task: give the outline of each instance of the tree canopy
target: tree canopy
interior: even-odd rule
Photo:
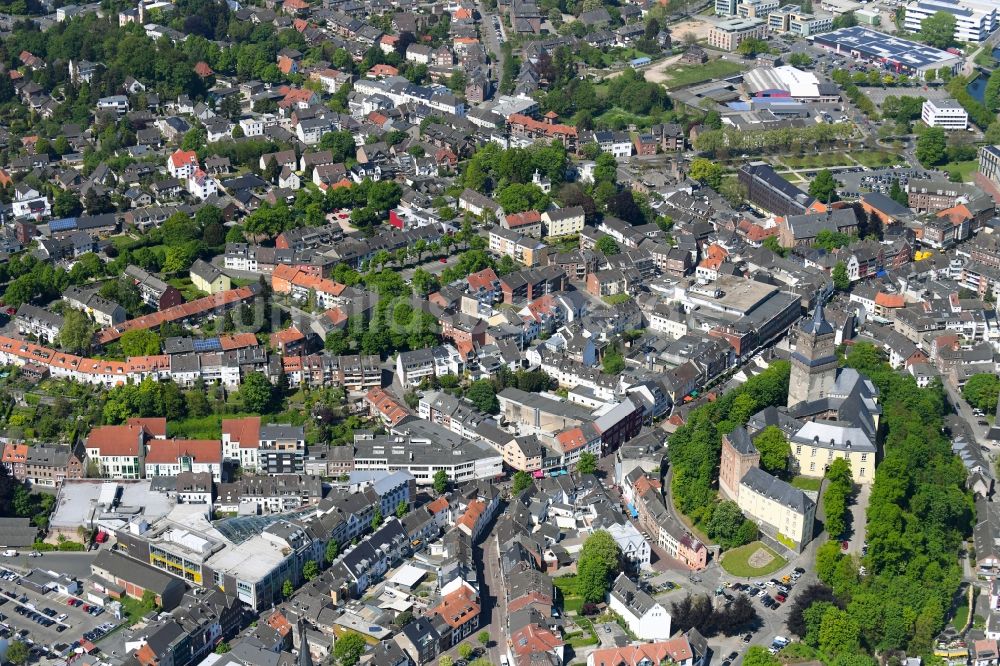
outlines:
[[[578,589],[586,602],[597,603],[604,600],[612,582],[613,576],[618,574],[621,554],[619,547],[612,536],[608,532],[601,530],[590,535],[584,543],[577,564]]]

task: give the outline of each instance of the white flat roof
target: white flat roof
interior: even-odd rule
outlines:
[[[410,564],[405,564],[398,569],[389,580],[389,582],[406,587],[411,588],[418,584],[422,578],[426,575],[426,571]]]

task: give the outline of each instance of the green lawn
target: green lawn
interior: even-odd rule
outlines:
[[[751,543],[728,551],[723,555],[720,563],[723,569],[733,576],[744,578],[751,578],[768,575],[780,569],[785,566],[786,560],[759,541]],[[765,567],[752,567],[748,560],[759,549],[763,549],[771,555],[772,559]]]
[[[581,627],[584,631],[571,633],[566,636],[568,643],[575,648],[579,648],[597,645],[599,641],[591,621],[582,617],[575,617],[573,619],[577,625]]]
[[[834,166],[845,166],[853,164],[850,158],[842,152],[832,152],[830,153],[821,153],[809,154],[801,156],[784,156],[780,158],[780,162],[786,164],[789,168],[798,169],[806,169],[827,167]]]
[[[577,586],[577,578],[574,574],[569,576],[561,576],[553,579],[553,584],[561,591],[563,598],[563,608],[564,612],[570,612],[579,613],[584,602],[582,596],[579,592]]]
[[[900,162],[902,158],[897,154],[885,151],[860,151],[855,153],[851,152],[850,156],[863,165],[870,168],[893,165]]]
[[[594,119],[596,128],[605,127],[616,129],[623,129],[631,125],[639,127],[648,127],[654,123],[654,118],[650,116],[633,114],[618,107],[613,107]]]
[[[822,482],[822,478],[816,478],[801,476],[796,476],[791,480],[791,485],[802,490],[809,491],[819,491]]]
[[[959,630],[963,629],[968,621],[969,615],[969,608],[966,595],[964,593],[961,600],[956,608],[952,622],[952,626]]]
[[[741,72],[743,68],[739,64],[719,59],[698,65],[680,66],[669,69],[670,79],[666,83],[667,90],[672,90],[703,82],[727,77]]]
[[[978,160],[975,159],[966,161],[949,163],[940,168],[942,170],[949,173],[957,171],[961,176],[962,182],[968,182],[972,180],[974,174],[978,168]]]

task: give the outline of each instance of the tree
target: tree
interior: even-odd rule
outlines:
[[[831,172],[827,169],[822,169],[809,185],[809,194],[823,203],[829,203],[837,200],[837,196],[836,192],[837,184],[833,177]]]
[[[585,602],[597,603],[604,600],[612,581],[612,576],[619,572],[620,560],[620,550],[614,539],[608,532],[601,530],[594,533],[585,541],[578,560],[577,571],[577,577],[578,587]]]
[[[471,644],[466,642],[459,645],[458,652],[462,659],[468,661],[471,657],[474,650]]]
[[[597,470],[597,458],[593,453],[587,452],[583,452],[580,456],[576,466],[576,471],[580,474],[594,474]]]
[[[446,470],[441,469],[436,472],[433,477],[433,488],[438,494],[442,494],[448,489],[449,479]]]
[[[922,20],[919,36],[921,40],[930,45],[940,49],[945,49],[955,44],[954,31],[955,33],[956,17],[949,12],[939,11]]]
[[[497,414],[499,411],[499,404],[493,384],[489,379],[482,379],[474,382],[470,385],[466,393],[466,397],[481,411],[490,414]]]
[[[851,282],[847,271],[846,264],[842,261],[838,261],[835,265],[831,272],[831,274],[835,288],[839,291],[846,291],[850,288]]]
[[[744,657],[743,662],[744,666],[781,666],[782,662],[776,656],[771,654],[767,649],[761,646],[753,646],[748,649]]]
[[[450,656],[446,655],[442,655],[438,661],[438,666],[454,666],[454,661]]]
[[[616,351],[609,351],[605,356],[602,363],[603,372],[612,375],[618,375],[624,370],[625,366],[624,358],[620,352]]]
[[[620,249],[618,244],[613,237],[606,235],[600,238],[595,245],[595,249],[606,256],[613,256],[620,253]]]
[[[353,666],[359,662],[367,647],[367,643],[362,635],[353,631],[348,631],[341,636],[335,641],[333,649],[333,655],[336,661],[339,666]]]
[[[30,651],[27,645],[21,641],[14,641],[9,644],[6,656],[6,660],[14,664],[19,666],[26,663],[30,657]]]
[[[76,353],[84,353],[89,350],[93,339],[94,327],[84,313],[77,310],[68,310],[63,319],[63,325],[59,334],[59,343],[63,349]]]
[[[744,523],[745,519],[739,507],[735,502],[727,500],[715,505],[706,524],[707,535],[717,541],[724,548],[732,548],[743,544],[738,542],[739,531]]]
[[[401,499],[397,505],[395,512],[396,518],[401,519],[405,517],[409,511],[409,505],[405,499]]]
[[[325,560],[328,565],[335,561],[339,553],[339,543],[335,540],[331,539],[328,543],[325,550]]]
[[[215,648],[214,653],[220,655],[228,653],[232,649],[229,643],[225,641],[221,641]]]
[[[739,45],[736,50],[737,53],[745,57],[753,57],[760,53],[766,53],[769,49],[767,42],[762,39],[756,38],[749,38],[742,41]]]
[[[372,530],[377,530],[382,524],[384,519],[382,513],[381,507],[376,505],[373,514],[371,521],[371,526]]]
[[[303,565],[303,576],[307,581],[311,581],[319,575],[319,567],[316,561],[310,560]]]
[[[893,180],[893,181],[890,187],[889,195],[891,199],[904,206],[908,206],[908,195],[900,185],[898,180]]]
[[[244,379],[240,387],[238,394],[245,411],[256,414],[266,413],[270,408],[274,395],[274,388],[266,376],[260,372],[251,372]]]
[[[782,430],[778,427],[772,425],[763,429],[754,440],[754,445],[760,453],[760,464],[763,469],[772,473],[784,472],[787,468],[787,462],[791,452],[790,446]]]
[[[860,648],[859,642],[860,628],[856,619],[848,612],[835,607],[827,608],[823,615],[819,635],[819,649],[827,655],[836,655],[844,653],[856,653]]]
[[[947,141],[945,133],[943,129],[939,127],[934,127],[926,129],[918,138],[916,145],[915,155],[920,163],[925,167],[930,167],[942,163],[945,159],[947,152]],[[926,23],[930,19],[924,19]]]
[[[690,167],[689,176],[693,179],[708,185],[714,189],[718,189],[722,182],[722,178],[724,170],[720,164],[711,160],[704,158],[695,158],[692,162]]]
[[[282,595],[285,599],[291,597],[294,593],[294,587],[291,580],[286,579],[283,583],[281,590]]]
[[[60,190],[55,195],[52,208],[53,216],[58,218],[62,218],[78,216],[83,210],[82,204],[77,196],[70,191]]]
[[[972,376],[967,380],[962,390],[962,396],[970,405],[981,410],[986,413],[990,413],[996,409],[1000,392],[1000,379],[995,374],[985,373],[980,373]]]
[[[512,478],[512,494],[517,495],[532,485],[532,478],[527,472],[521,471],[517,471]]]
[[[120,339],[120,343],[123,353],[127,356],[137,356],[156,355],[160,353],[161,349],[161,343],[160,336],[154,331],[147,329],[135,329],[125,332]]]
[[[485,648],[489,645],[490,641],[490,636],[489,632],[484,630],[477,635],[477,639],[481,645]]]
[[[546,210],[550,202],[549,197],[537,185],[529,184],[514,183],[509,185],[500,192],[496,200],[503,208],[505,213],[509,214],[522,212],[532,209],[542,212]]]

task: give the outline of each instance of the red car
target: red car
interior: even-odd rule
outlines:
[[[842,550],[847,551],[849,548],[849,541],[845,540],[841,542],[841,544]]]
[[[774,597],[776,601],[781,602],[785,602],[787,598],[785,594],[781,593],[779,593]]]
[[[443,263],[447,263],[447,258],[443,257],[439,259],[439,262],[445,264]]]

